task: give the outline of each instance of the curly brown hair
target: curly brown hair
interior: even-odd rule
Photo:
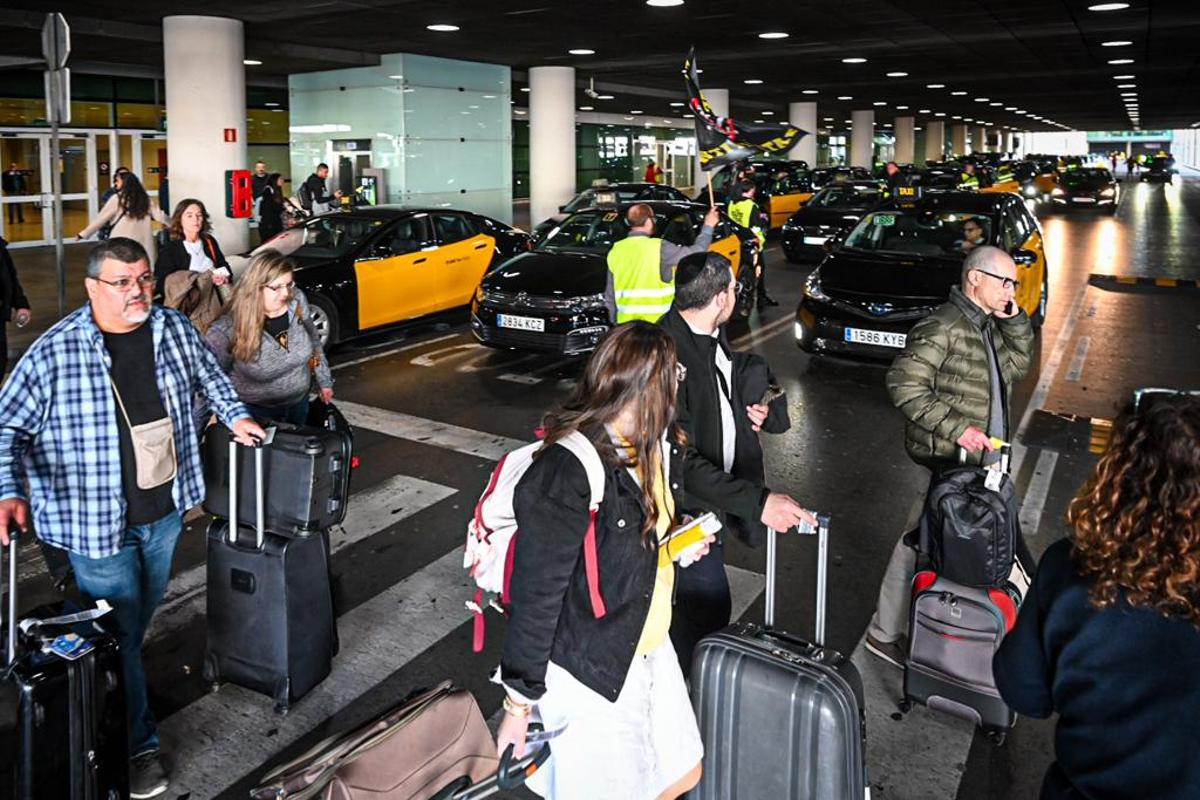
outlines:
[[[200,208],[203,220],[199,234],[203,236],[211,231],[210,216],[203,202],[194,198],[186,198],[178,202],[170,219],[168,227],[170,238],[174,240],[181,240],[185,237],[182,228],[182,215],[190,205],[196,205]]]
[[[1081,574],[1095,578],[1090,600],[1099,608],[1110,607],[1123,598],[1128,604],[1152,608],[1165,616],[1185,618],[1200,627],[1200,398],[1186,395],[1159,396],[1135,411],[1131,406],[1114,424],[1111,441],[1094,472],[1070,504],[1067,518],[1074,530],[1072,554]]]

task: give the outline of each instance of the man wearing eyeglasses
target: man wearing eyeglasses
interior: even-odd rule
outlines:
[[[85,283],[89,302],[60,321],[32,345],[0,392],[0,544],[32,522],[40,539],[68,552],[79,590],[93,600],[108,600],[122,658],[130,752],[130,798],[150,798],[166,792],[168,781],[159,757],[156,724],[148,703],[141,651],[144,634],[169,580],[173,553],[183,524],[181,514],[201,501],[204,491],[198,437],[190,412],[197,391],[244,445],[264,437],[193,325],[181,313],[153,304],[154,277],[145,249],[134,240],[117,236],[98,245],[90,252]]]
[[[985,244],[985,232],[979,221],[973,218],[968,218],[962,225],[962,233],[963,237],[958,243],[958,247],[965,253],[969,253],[974,249]]]
[[[936,476],[941,470],[958,465],[959,447],[966,451],[968,463],[987,466],[997,465],[1000,456],[992,441],[1010,439],[1010,388],[1024,377],[1032,362],[1034,335],[1028,316],[1014,302],[1019,284],[1015,262],[1001,249],[986,245],[973,248],[964,260],[960,287],[952,287],[949,301],[915,325],[885,378],[891,399],[906,418],[905,441],[908,456]],[[917,556],[903,538],[896,545],[884,576],[875,613],[868,629],[865,645],[868,651],[899,668],[904,667],[910,588]],[[915,529],[923,508],[923,498],[915,499],[903,532]]]

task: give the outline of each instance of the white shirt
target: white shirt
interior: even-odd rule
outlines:
[[[183,239],[183,244],[190,257],[190,270],[203,273],[214,270],[215,266],[205,246],[203,238],[199,238],[194,242]],[[222,267],[219,272],[228,276],[228,270]]]
[[[723,470],[727,473],[731,473],[735,457],[736,437],[735,421],[731,398],[718,380],[717,390],[719,396],[723,462]],[[730,358],[718,341],[715,351],[715,366],[724,380],[724,386],[732,392],[732,364]],[[709,333],[697,328],[689,321],[685,319],[690,330],[697,336],[710,336],[714,339],[719,339],[719,330]]]

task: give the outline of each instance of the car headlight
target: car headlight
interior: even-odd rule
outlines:
[[[577,299],[576,304],[582,309],[589,309],[602,308],[606,306],[606,299],[603,293],[584,296]]]
[[[808,276],[805,282],[803,291],[805,296],[817,301],[823,302],[829,300],[828,296],[822,291],[819,274],[815,271]]]
[[[474,298],[476,302],[481,304],[489,299],[489,295],[486,289],[481,284],[476,288]]]
[[[1028,197],[1033,197],[1037,195],[1038,191],[1037,187],[1033,184],[1027,184],[1023,189],[1023,194]]]
[[[1050,192],[1054,196],[1064,196],[1066,193],[1062,188],[1056,187]]]
[[[1115,194],[1115,188],[1106,188],[1100,192],[1100,196],[1105,197],[1113,197]]]

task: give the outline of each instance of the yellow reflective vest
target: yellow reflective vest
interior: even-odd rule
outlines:
[[[758,240],[760,247],[765,243],[765,234],[761,228],[755,224],[759,212],[755,202],[747,197],[729,204],[728,209],[728,215],[739,226],[752,230]]]
[[[960,188],[965,189],[978,188],[979,184],[976,174],[964,172],[960,173]]]
[[[674,281],[664,282],[661,277],[661,253],[662,239],[639,235],[630,236],[615,243],[609,252],[607,258],[608,269],[612,273],[615,302],[617,311],[616,324],[636,320],[655,322],[670,310],[675,292]]]

